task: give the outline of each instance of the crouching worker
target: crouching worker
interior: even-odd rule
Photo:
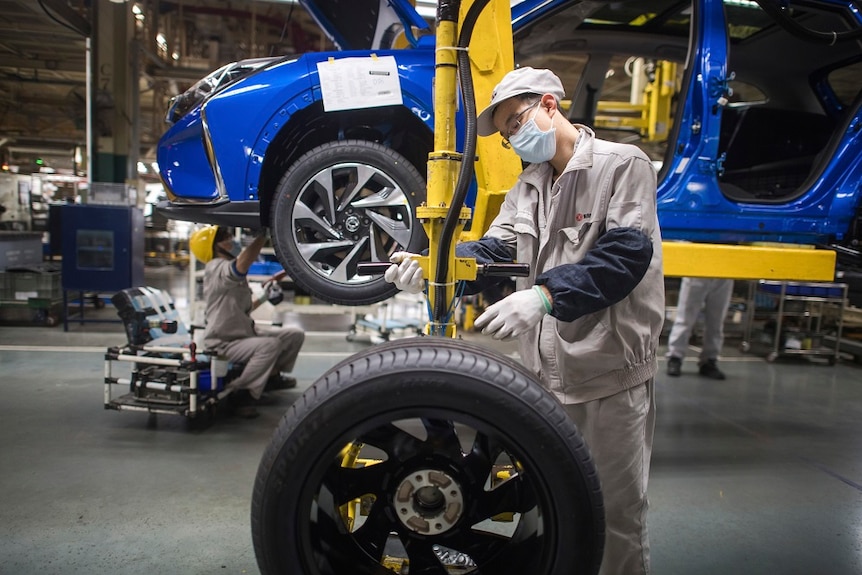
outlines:
[[[265,389],[282,389],[295,386],[296,380],[285,375],[292,370],[306,335],[300,327],[288,326],[278,329],[256,328],[250,313],[267,300],[266,291],[262,297],[254,299],[246,277],[251,266],[256,260],[266,241],[265,230],[261,230],[247,247],[242,250],[228,229],[222,226],[209,226],[195,231],[190,238],[190,248],[195,257],[206,264],[203,281],[206,325],[204,344],[206,348],[231,361],[245,363],[240,375],[226,385],[233,390],[229,396],[236,409],[236,415],[250,418],[258,416],[257,408]]]

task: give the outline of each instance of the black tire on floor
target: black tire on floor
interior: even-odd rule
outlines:
[[[380,344],[351,357],[329,370],[291,406],[280,422],[264,454],[255,480],[251,516],[253,541],[258,564],[263,575],[361,575],[399,572],[407,558],[411,574],[467,573],[502,575],[561,575],[598,573],[604,541],[604,512],[598,478],[586,445],[558,402],[519,364],[486,348],[454,339],[420,337]],[[349,502],[362,501],[352,520],[345,515]],[[447,570],[444,565],[460,561],[462,570]]]
[[[396,151],[374,142],[359,140],[346,140],[327,143],[310,150],[297,160],[284,175],[276,190],[271,219],[272,237],[278,259],[298,286],[310,294],[328,302],[345,305],[366,305],[382,301],[395,294],[396,288],[379,276],[356,276],[356,264],[369,261],[386,261],[396,251],[418,252],[428,244],[425,232],[415,215],[416,209],[426,198],[425,182],[414,166]]]

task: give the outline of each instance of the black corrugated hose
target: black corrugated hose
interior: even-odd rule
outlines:
[[[443,284],[446,279],[450,256],[450,246],[465,199],[474,174],[474,160],[476,152],[477,124],[475,96],[467,49],[477,19],[490,0],[479,0],[473,4],[469,10],[459,33],[458,44],[458,71],[464,108],[465,122],[464,148],[456,187],[442,229],[434,279],[437,284]],[[445,299],[445,290],[436,290],[433,305],[433,322],[441,323],[448,312],[449,304]],[[450,20],[454,17],[456,22],[460,6],[460,0],[442,1],[438,4],[438,19]]]

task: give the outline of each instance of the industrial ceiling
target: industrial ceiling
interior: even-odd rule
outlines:
[[[138,69],[136,108],[126,119],[135,124],[141,163],[148,167],[155,160],[155,145],[166,127],[163,120],[170,98],[219,66],[242,58],[292,54],[332,48],[330,43],[302,7],[291,1],[155,0],[0,0],[0,161],[24,171],[32,171],[36,157],[55,170],[83,174],[82,155],[86,151],[87,129],[87,34],[94,35],[105,26],[93,26],[99,16],[115,10],[129,11],[129,70]],[[96,84],[90,94],[95,126],[104,110],[113,104]]]

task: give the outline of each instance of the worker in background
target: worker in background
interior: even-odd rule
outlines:
[[[294,326],[266,330],[256,327],[250,313],[272,296],[274,304],[281,291],[274,289],[265,289],[263,295],[255,299],[246,277],[252,264],[256,261],[266,241],[265,230],[260,230],[249,245],[243,250],[227,228],[222,226],[209,226],[195,231],[190,238],[190,248],[196,258],[205,263],[203,286],[206,305],[205,314],[205,348],[244,366],[239,376],[229,382],[226,387],[233,390],[229,397],[239,416],[256,418],[264,389],[284,389],[296,385],[296,380],[287,375],[293,368],[305,336],[301,328]]]
[[[505,198],[501,210],[482,239],[457,245],[458,257],[474,257],[479,262],[532,262],[531,277],[517,279],[515,292],[487,308],[474,325],[496,339],[518,338],[521,360],[562,403],[588,444],[600,477],[606,512],[606,539],[601,574],[643,574],[649,572],[649,546],[647,534],[647,486],[654,428],[654,377],[657,371],[657,348],[663,322],[665,304],[660,231],[656,211],[656,173],[648,157],[635,146],[599,140],[588,126],[571,124],[559,106],[565,92],[558,77],[550,71],[523,67],[507,74],[494,90],[490,104],[478,117],[478,135],[488,136],[498,131],[521,159],[529,163]],[[422,273],[411,253],[397,252],[384,277],[402,290],[417,293],[425,288]],[[480,291],[497,278],[482,278],[465,286],[468,293]]]
[[[691,335],[702,309],[704,320],[703,344],[699,357],[699,375],[716,380],[725,380],[725,375],[717,366],[718,357],[722,348],[724,337],[724,321],[730,304],[734,283],[733,279],[715,278],[702,278],[682,277],[675,319],[668,338],[667,367],[668,376],[681,376],[682,363],[687,351]]]

